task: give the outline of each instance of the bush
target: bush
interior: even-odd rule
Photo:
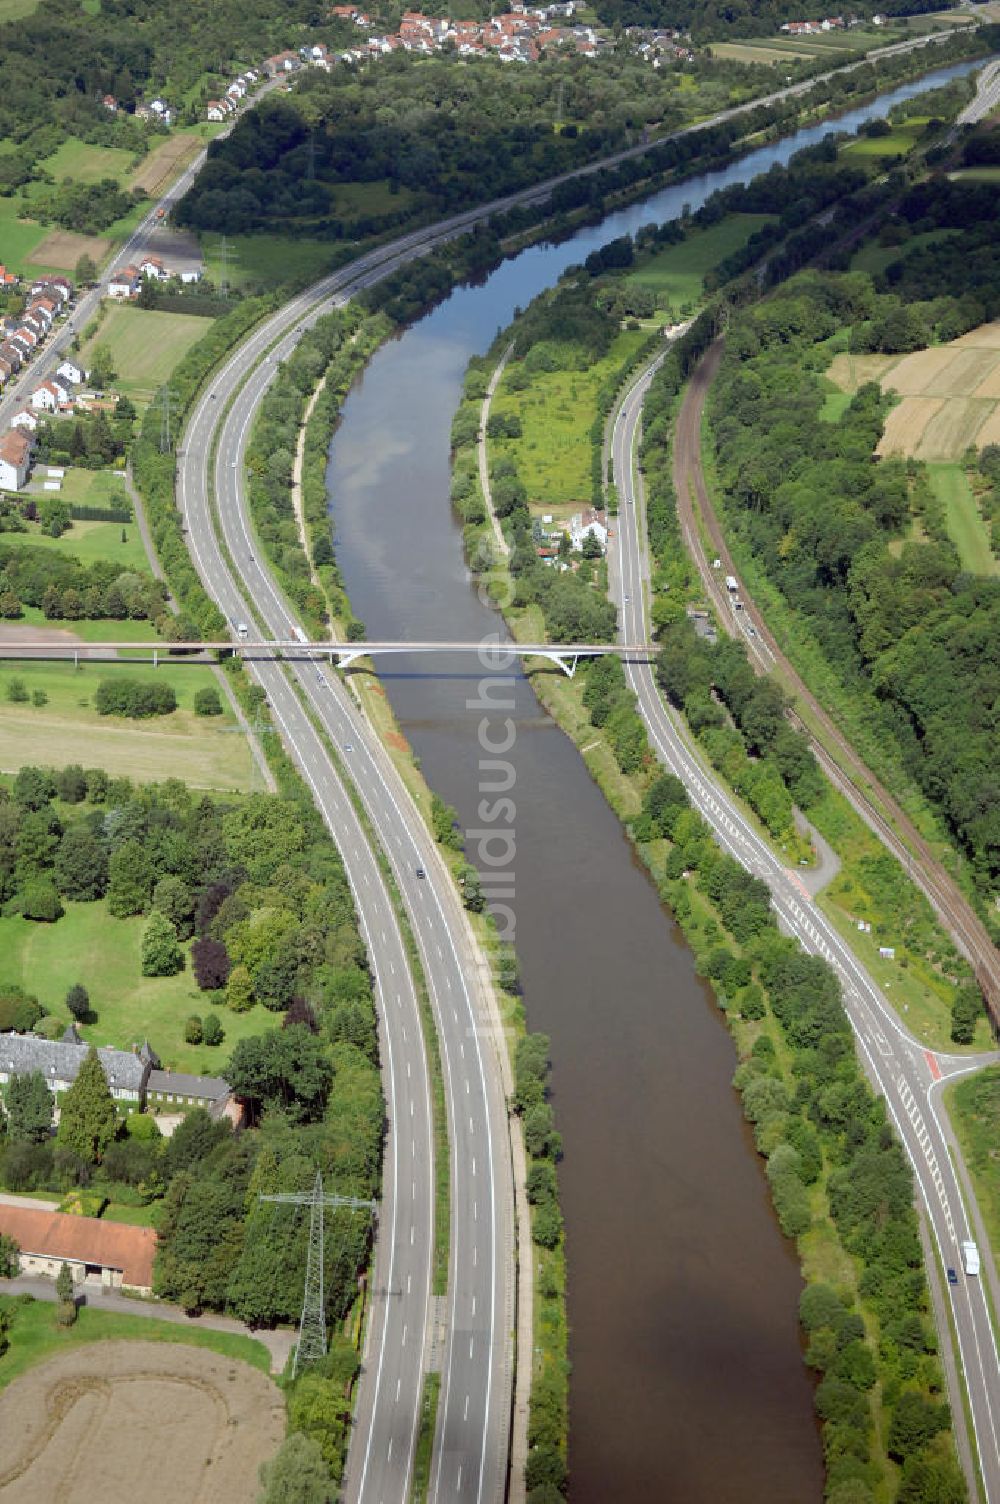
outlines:
[[[198,1015],[191,1014],[185,1023],[184,1036],[186,1042],[194,1045],[201,1044],[204,1039],[204,1026],[202,1018]]]
[[[38,876],[25,883],[21,900],[21,912],[26,919],[44,922],[53,922],[62,916],[64,912],[57,889],[51,879],[45,876]]]
[[[205,687],[195,694],[193,704],[195,713],[200,716],[220,716],[223,711],[222,703],[218,691],[211,687]]]
[[[210,1046],[219,1046],[224,1040],[224,1031],[218,1015],[209,1012],[204,1018],[203,1031],[203,1042]]]
[[[94,697],[94,705],[100,715],[117,715],[133,718],[145,718],[172,713],[177,707],[176,695],[172,687],[163,681],[147,681],[126,677],[101,681]]]

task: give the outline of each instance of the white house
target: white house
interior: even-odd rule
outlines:
[[[577,550],[581,549],[588,535],[593,537],[599,545],[602,552],[606,552],[608,535],[606,525],[605,512],[588,509],[581,514],[574,515],[570,522],[570,537],[573,548]]]
[[[25,483],[30,465],[31,443],[30,435],[20,430],[10,430],[0,438],[0,488],[15,491],[20,490]]]
[[[73,385],[80,385],[85,379],[86,374],[84,370],[68,359],[60,364],[57,369],[57,375],[64,378]]]
[[[60,406],[69,401],[69,393],[66,388],[56,381],[50,379],[45,381],[31,394],[30,401],[31,406],[37,411],[55,412]]]
[[[225,119],[228,111],[222,102],[215,100],[211,100],[207,102],[206,113],[206,117],[208,121],[214,121],[218,122]]]
[[[196,267],[186,270],[182,270],[179,275],[182,283],[187,284],[197,284],[202,278],[202,270]]]
[[[11,427],[33,433],[37,430],[39,420],[33,412],[26,408],[16,413],[11,420]]]
[[[163,262],[159,257],[151,256],[146,256],[140,261],[138,269],[140,277],[161,281],[169,280],[169,274],[165,268]]]
[[[118,272],[112,274],[108,284],[108,294],[113,299],[122,301],[130,299],[137,292],[140,279],[140,273],[134,265],[128,265]]]

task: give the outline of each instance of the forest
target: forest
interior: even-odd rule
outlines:
[[[827,389],[821,375],[837,348],[894,352],[917,349],[933,338],[949,339],[996,313],[1000,266],[989,240],[1000,206],[978,187],[943,184],[914,189],[901,209],[912,228],[950,223],[957,234],[886,268],[880,293],[866,274],[805,274],[735,319],[709,403],[720,478],[730,517],[877,732],[895,746],[902,763],[944,817],[984,898],[1000,877],[1000,795],[995,756],[1000,580],[964,573],[940,517],[929,503],[921,467],[898,458],[871,462],[891,401],[873,384],[862,386],[836,422],[822,418]],[[913,534],[913,517],[921,520],[922,534]]]
[[[89,1137],[62,1127],[51,1137],[51,1099],[43,1084],[32,1112],[20,1111],[22,1097],[32,1097],[31,1077],[15,1093],[20,1109],[0,1116],[0,1180],[10,1191],[88,1189],[128,1206],[155,1206],[160,1238],[154,1278],[156,1292],[192,1310],[228,1310],[253,1326],[298,1320],[308,1224],[292,1212],[259,1204],[259,1194],[309,1188],[318,1167],[332,1189],[367,1199],[378,1195],[384,1121],[375,1019],[366,956],[341,861],[309,798],[259,795],[223,800],[194,793],[178,782],[142,787],[94,770],[23,768],[0,794],[0,903],[3,911],[58,925],[64,902],[104,905],[111,944],[117,918],[144,915],[143,970],[147,976],[176,972],[190,940],[193,976],[210,1010],[204,1026],[260,1002],[275,1015],[273,1027],[239,1042],[218,1069],[249,1106],[253,1128],[240,1134],[198,1109],[166,1140],[148,1115],[117,1116],[111,1098],[87,1108],[99,1125]],[[315,1434],[331,1467],[337,1469],[350,1408],[347,1383],[357,1367],[353,1349],[334,1341],[328,1371],[315,1370],[290,1392],[290,1424]],[[327,1316],[337,1323],[352,1305],[369,1250],[371,1220],[365,1213],[335,1212],[328,1222],[326,1249]],[[15,986],[0,988],[0,1027],[62,1033],[66,1020],[48,1016],[63,999],[31,997]],[[101,975],[81,976],[82,1018],[101,1010]]]

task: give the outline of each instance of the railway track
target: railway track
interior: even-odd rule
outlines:
[[[742,612],[735,612],[722,578],[738,573],[707,489],[701,457],[701,429],[706,397],[722,360],[723,340],[713,343],[692,375],[675,427],[673,473],[681,531],[709,598],[714,602],[724,629],[747,644],[749,663],[759,675],[776,669],[793,701],[788,713],[790,721],[805,734],[820,766],[891,853],[904,865],[974,969],[995,1029],[1000,1030],[1000,956],[986,929],[962,891],[905,811],[869,768],[802,679],[767,626],[764,615],[741,587]],[[703,546],[699,520],[722,566],[714,570]],[[795,706],[801,707],[822,731],[821,740]]]

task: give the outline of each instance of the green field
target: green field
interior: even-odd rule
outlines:
[[[95,345],[108,346],[118,374],[116,387],[133,397],[149,399],[165,382],[175,367],[187,352],[210,329],[210,321],[202,317],[146,310],[131,306],[116,305],[108,311],[97,332],[81,351],[81,360],[89,364]]]
[[[77,670],[71,663],[3,663],[0,667],[0,769],[13,772],[28,762],[57,767],[71,760],[146,783],[176,776],[194,787],[243,791],[260,785],[260,776],[224,697],[224,715],[208,718],[196,716],[191,707],[194,694],[201,688],[218,684],[207,666],[150,666],[108,661],[84,663]],[[140,676],[165,675],[176,690],[179,709],[172,714],[141,721],[99,715],[90,703],[100,679],[126,670]],[[153,635],[148,623],[73,622],[81,638],[116,640],[132,633],[138,641]],[[41,689],[49,699],[45,706],[7,702],[7,686],[14,677],[21,679],[29,693]]]
[[[336,247],[332,242],[273,235],[227,236],[229,249],[228,278],[232,287],[259,286],[263,288],[272,288],[300,278],[316,280],[331,268]],[[202,241],[206,277],[217,286],[222,276],[222,260],[220,254],[221,236],[206,233]]]
[[[18,219],[19,200],[0,197],[0,258],[8,267],[20,272],[30,255],[48,234],[48,229],[34,221]]]
[[[658,295],[662,294],[669,299],[672,305],[682,310],[697,303],[701,296],[705,274],[746,243],[752,234],[774,219],[773,215],[733,214],[708,229],[690,235],[678,244],[667,247],[650,257],[639,260],[627,280],[645,286]]]
[[[388,214],[406,209],[410,206],[414,196],[413,191],[401,185],[395,194],[390,192],[388,180],[383,179],[373,182],[348,183],[337,185],[334,191],[334,201],[338,215],[346,221],[368,216]]]
[[[852,400],[851,394],[835,390],[826,393],[823,406],[819,413],[820,422],[837,423]]]
[[[993,1066],[945,1088],[945,1102],[971,1177],[976,1198],[986,1226],[994,1261],[1000,1248],[1000,1158],[996,1152],[1000,1139],[1000,1068]]]
[[[509,390],[505,374],[492,407],[495,413],[518,413],[523,426],[520,440],[490,442],[491,457],[508,450],[513,453],[532,508],[568,515],[591,502],[591,462],[590,429],[597,412],[597,395],[607,379],[648,337],[649,329],[623,332],[615,339],[607,356],[584,371],[537,372],[532,375],[530,386],[521,392]]]
[[[857,165],[860,161],[879,169],[886,160],[901,156],[905,156],[922,136],[927,122],[926,118],[914,117],[892,128],[889,134],[881,136],[860,135],[842,147],[840,151],[841,157]]]
[[[110,560],[128,571],[149,574],[149,567],[137,525],[106,522],[75,521],[67,531],[58,538],[52,538],[31,524],[27,533],[5,533],[0,540],[5,545],[29,544],[74,557],[88,565],[99,560]],[[127,623],[129,630],[145,623]],[[64,482],[62,496],[66,496],[68,487]],[[88,476],[94,472],[75,472]],[[121,542],[123,530],[127,541]],[[108,623],[100,623],[102,630]]]
[[[0,24],[16,20],[33,13],[38,7],[40,0],[0,0]]]
[[[119,919],[109,916],[103,903],[67,903],[65,916],[51,925],[13,917],[0,918],[0,982],[20,984],[68,1026],[71,1020],[64,1003],[67,990],[78,981],[88,989],[97,1021],[79,1029],[87,1042],[127,1049],[147,1037],[166,1068],[218,1076],[235,1043],[273,1026],[281,1020],[260,1005],[241,1015],[213,1004],[209,996],[198,989],[189,966],[175,977],[143,978],[140,971],[140,947],[144,918]],[[202,1016],[210,1010],[218,1013],[226,1035],[221,1046],[189,1045],[183,1039],[185,1020],[194,1012]]]
[[[125,1339],[181,1343],[211,1349],[228,1357],[242,1360],[265,1373],[270,1373],[270,1355],[263,1343],[239,1334],[202,1329],[139,1315],[121,1314],[81,1306],[75,1324],[67,1329],[57,1325],[55,1304],[41,1301],[22,1302],[18,1299],[0,1300],[12,1317],[9,1348],[0,1359],[0,1388],[5,1387],[35,1364],[70,1349],[101,1340]]]
[[[127,179],[134,156],[130,151],[89,144],[70,136],[52,155],[42,160],[39,165],[53,176],[57,184],[67,177],[81,183],[94,183],[106,178],[111,178],[120,183]]]
[[[900,245],[880,245],[875,238],[865,242],[852,258],[851,269],[866,272],[873,276],[880,274],[892,262],[903,259],[915,251],[949,238],[958,233],[952,229],[930,231],[914,236]]]
[[[962,466],[957,463],[927,463],[927,472],[933,490],[944,505],[948,531],[964,568],[978,574],[994,574],[1000,572],[1000,565],[991,548],[989,528],[980,515],[970,484]]]
[[[1000,183],[1000,167],[994,166],[983,166],[964,169],[948,175],[953,179],[968,181],[990,183]]]

